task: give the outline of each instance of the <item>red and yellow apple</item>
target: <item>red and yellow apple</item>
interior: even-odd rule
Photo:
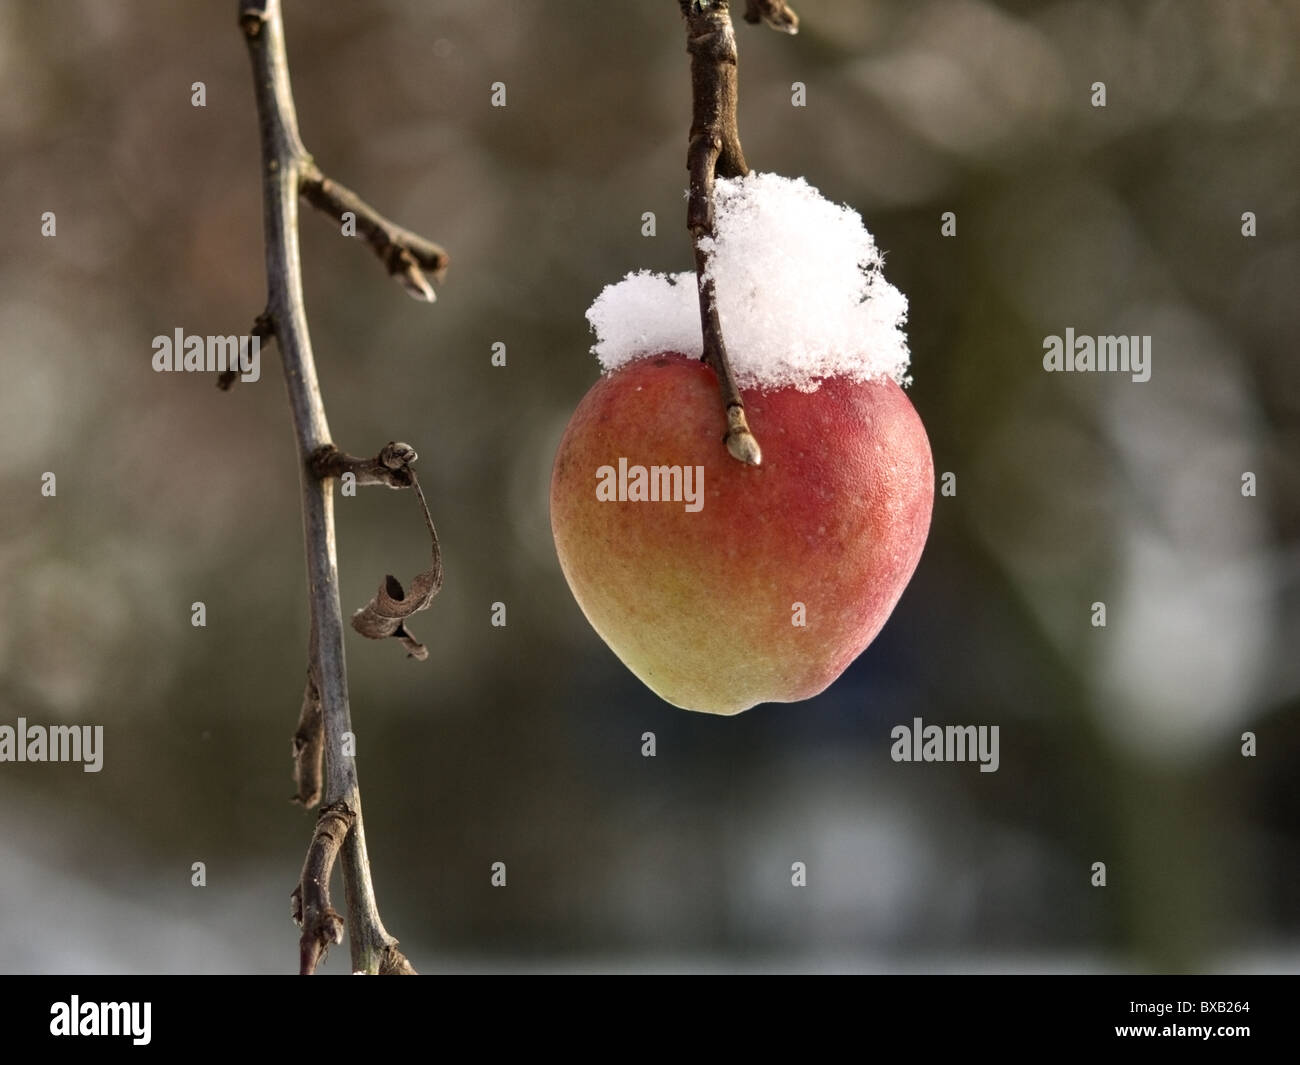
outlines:
[[[918,563],[928,532],[933,500],[933,467],[929,443],[918,415],[901,388],[889,377],[863,382],[841,377],[826,378],[814,392],[787,387],[742,391],[748,421],[762,449],[762,465],[748,466],[731,457],[722,441],[723,422],[716,377],[708,365],[680,354],[668,353],[634,360],[600,379],[580,402],[559,445],[551,483],[551,522],[560,564],[576,600],[594,629],[633,673],[665,700],[682,708],[730,715],[760,703],[804,700],[826,689],[868,645],[886,622]],[[640,467],[660,487],[653,502],[627,485]],[[702,474],[702,495],[686,498],[697,487],[692,473]]]

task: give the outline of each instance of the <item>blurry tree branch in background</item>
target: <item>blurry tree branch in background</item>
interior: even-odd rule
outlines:
[[[303,301],[298,239],[298,196],[339,217],[351,211],[357,233],[365,238],[391,273],[418,299],[434,299],[425,270],[439,280],[448,260],[440,247],[394,225],[350,191],[323,176],[300,140],[289,76],[279,0],[240,0],[240,22],[251,56],[260,129],[268,294],[266,307],[253,327],[256,335],[276,338],[281,352],[299,456],[310,607],[309,672],[294,743],[296,799],[307,806],[324,801],[293,903],[293,915],[301,926],[300,973],[312,974],[330,944],[341,942],[344,922],[330,904],[329,883],[334,863],[341,854],[353,972],[414,973],[380,920],[369,870],[355,761],[344,740],[351,732],[333,517],[333,478],[354,473],[357,483],[420,488],[410,467],[417,455],[407,444],[390,444],[374,459],[356,459],[337,450],[331,441],[315,367]],[[425,506],[425,516],[433,541],[433,565],[421,585],[423,609],[442,582],[437,537]]]
[[[740,144],[737,121],[738,85],[738,53],[727,0],[678,0],[687,29],[687,49],[691,57],[693,111],[687,162],[690,177],[687,222],[694,248],[702,330],[703,358],[717,376],[728,423],[724,441],[732,457],[753,466],[761,465],[761,449],[745,417],[744,405],[730,365],[719,317],[713,281],[707,275],[707,257],[701,241],[714,236],[714,178],[742,177],[750,172]],[[746,22],[763,22],[783,32],[797,33],[798,17],[780,0],[747,0]]]

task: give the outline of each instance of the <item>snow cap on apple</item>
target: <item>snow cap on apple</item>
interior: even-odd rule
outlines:
[[[883,278],[881,254],[857,212],[827,200],[804,180],[753,172],[745,177],[715,181],[715,238],[704,238],[723,331],[736,381],[743,387],[816,389],[820,380],[838,375],[858,382],[888,377],[906,386],[909,353],[903,327],[907,313],[907,298]],[[607,373],[636,359],[669,351],[700,357],[702,344],[695,272],[667,275],[641,271],[605,288],[586,314],[598,339],[592,350]]]
[[[759,703],[805,700],[828,687],[883,627],[917,565],[930,525],[934,471],[925,428],[899,385],[907,383],[906,298],[883,278],[881,254],[856,212],[829,202],[803,180],[755,173],[715,182],[714,236],[705,242],[723,335],[751,428],[762,447],[762,465],[747,466],[728,455],[716,376],[703,362],[696,275],[635,273],[602,291],[588,312],[604,374],[581,401],[559,445],[551,485],[551,520],[559,561],[574,596],[594,629],[629,668],[666,701],[688,709],[731,715]]]

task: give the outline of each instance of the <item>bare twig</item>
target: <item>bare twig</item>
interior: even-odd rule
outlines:
[[[265,313],[258,316],[249,335],[258,339],[259,343],[267,341],[275,336],[271,321]],[[233,367],[218,374],[217,383],[219,388],[224,391],[228,391],[239,377],[239,370]]]
[[[414,482],[414,472],[409,465],[417,460],[418,455],[410,445],[399,442],[390,442],[376,457],[362,459],[343,453],[331,444],[321,448],[311,457],[311,468],[319,478],[340,477],[347,473],[354,474],[357,485],[382,485],[397,489],[411,487]]]
[[[728,427],[723,438],[731,456],[754,467],[761,464],[761,449],[747,422],[744,406],[728,357],[718,311],[714,282],[708,271],[708,257],[703,248],[704,238],[714,237],[714,177],[740,177],[749,173],[739,138],[737,119],[738,89],[738,53],[727,0],[678,0],[687,28],[687,48],[691,58],[693,113],[687,160],[690,183],[687,222],[694,246],[703,344],[702,358],[716,373]],[[747,0],[746,21],[764,21],[783,32],[797,33],[798,19],[782,0]]]
[[[376,211],[349,189],[325,176],[308,159],[302,167],[300,189],[305,199],[320,210],[339,219],[348,211],[355,216],[357,230],[367,241],[390,275],[398,279],[414,298],[431,302],[435,300],[434,291],[423,273],[426,269],[436,280],[441,281],[450,259],[442,247],[394,224]]]
[[[344,929],[344,921],[331,905],[329,887],[334,864],[345,839],[355,825],[356,815],[344,802],[329,805],[321,810],[298,885],[292,894],[292,916],[302,931],[300,939],[300,975],[312,975],[332,944],[341,943]]]
[[[746,421],[743,402],[730,365],[720,324],[713,281],[708,275],[708,258],[702,246],[702,238],[714,236],[714,176],[735,177],[749,173],[740,144],[737,126],[737,51],[727,0],[678,0],[686,23],[691,66],[693,109],[687,161],[690,182],[687,221],[694,248],[703,343],[702,359],[715,370],[727,419],[724,441],[733,458],[751,465],[761,464],[761,450]]]
[[[351,730],[334,533],[332,479],[318,476],[312,461],[332,446],[315,367],[304,307],[298,245],[298,198],[305,182],[323,180],[300,140],[290,83],[279,0],[240,0],[240,21],[251,58],[260,128],[268,296],[257,326],[275,335],[281,352],[299,457],[310,609],[310,689],[304,698],[304,712],[312,701],[318,702],[323,741],[324,780],[323,809],[295,898],[295,911],[304,925],[302,972],[312,972],[330,941],[338,942],[342,934],[328,900],[329,873],[341,847],[353,971],[413,972],[380,920],[370,875],[355,762],[342,743]],[[387,238],[395,246],[408,236],[393,227]],[[391,226],[365,207],[366,217],[377,226]],[[300,792],[302,761],[298,761]]]

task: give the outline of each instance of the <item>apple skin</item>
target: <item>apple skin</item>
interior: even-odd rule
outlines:
[[[576,600],[592,626],[630,670],[665,701],[687,709],[731,716],[762,702],[791,702],[809,698],[825,690],[870,643],[892,613],[920,558],[931,520],[934,474],[930,446],[919,416],[899,385],[887,378],[864,383],[834,376],[810,394],[790,387],[742,391],[746,414],[764,455],[760,467],[746,466],[729,455],[721,438],[724,422],[715,373],[704,363],[676,352],[636,359],[596,382],[576,409],[559,446],[552,474],[551,521],[559,562]],[[703,466],[704,507],[688,513],[683,502],[597,500],[598,468],[618,465],[621,456],[631,465]],[[806,625],[793,625],[796,602],[805,606]]]

